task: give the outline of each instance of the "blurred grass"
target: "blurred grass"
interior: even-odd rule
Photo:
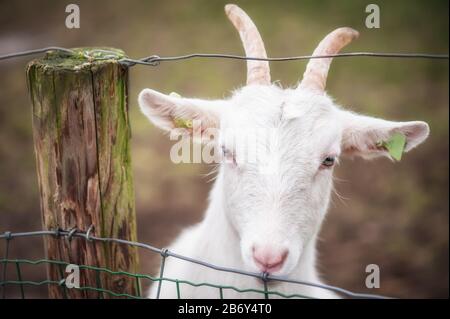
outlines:
[[[425,120],[431,125],[431,136],[423,146],[404,157],[401,163],[395,164],[385,161],[344,160],[337,172],[336,188],[346,199],[341,201],[336,195],[323,230],[320,251],[322,272],[329,282],[346,288],[364,291],[365,265],[375,263],[381,266],[381,290],[376,292],[401,297],[448,297],[448,114],[448,62],[410,59],[342,58],[333,62],[328,83],[328,91],[341,104],[355,111],[396,120]],[[21,0],[17,1],[0,1],[0,54],[52,45],[71,47],[86,46],[110,46],[124,49],[131,58],[156,54],[163,56],[200,52],[243,54],[239,38],[223,13],[224,1],[77,1],[81,10],[81,30],[69,30],[64,27],[66,2]],[[158,67],[134,67],[130,74],[130,101],[133,136],[132,147],[138,218],[139,240],[161,246],[166,246],[183,227],[201,219],[210,185],[201,175],[209,170],[202,165],[173,165],[168,156],[171,142],[153,127],[138,113],[136,97],[141,88],[148,87],[165,92],[177,91],[180,95],[220,99],[245,82],[245,63],[238,61],[204,59],[162,64]],[[254,19],[265,41],[269,56],[284,56],[310,54],[319,40],[328,32],[339,26],[349,26],[360,30],[361,38],[345,50],[352,51],[370,51],[448,53],[448,1],[377,1],[381,9],[381,29],[366,29],[364,25],[366,1],[305,1],[237,1]],[[24,76],[26,58],[0,63],[0,230],[24,231],[40,228],[39,203],[32,144],[30,108]],[[271,63],[273,80],[279,80],[286,86],[295,86],[307,62]],[[17,257],[42,257],[42,252],[21,240],[15,247]],[[159,260],[142,255],[143,272],[150,272]],[[28,276],[38,276],[31,271]]]

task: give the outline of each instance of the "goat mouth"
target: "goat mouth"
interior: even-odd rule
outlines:
[[[280,273],[280,269],[281,270],[284,263],[281,262],[276,264],[270,265],[265,265],[258,263],[256,263],[257,268],[259,272],[260,272],[262,277],[269,275],[276,275]]]

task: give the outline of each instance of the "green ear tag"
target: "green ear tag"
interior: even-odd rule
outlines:
[[[187,120],[180,118],[175,118],[174,121],[175,127],[180,128],[192,128],[193,126],[192,120],[188,119]]]
[[[395,160],[400,161],[402,157],[406,143],[406,139],[405,135],[397,132],[395,132],[387,142],[384,141],[380,143],[380,146],[384,147]]]
[[[188,128],[188,129],[193,127],[192,120],[188,119],[176,118],[174,120],[175,127],[180,128]],[[181,98],[181,97],[178,93],[174,92],[172,92],[168,95],[174,97]]]

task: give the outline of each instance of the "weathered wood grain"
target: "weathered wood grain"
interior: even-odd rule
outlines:
[[[128,69],[113,58],[88,59],[80,55],[69,56],[53,52],[41,59],[30,62],[27,69],[28,85],[32,103],[34,144],[41,201],[42,222],[45,229],[69,229],[75,227],[85,231],[92,223],[95,228],[94,235],[136,240],[136,225],[133,184],[130,153],[130,127],[128,115]],[[137,272],[138,258],[136,248],[117,244],[89,242],[74,238],[71,242],[61,238],[45,238],[47,259],[63,260],[75,264],[91,265],[120,271]],[[81,270],[80,286],[101,287],[118,293],[137,294],[138,283],[132,278],[102,274],[98,276],[92,271]],[[83,298],[110,297],[106,294],[51,286],[48,291],[51,298]],[[49,279],[59,280],[65,275],[64,270],[51,265],[48,270]],[[76,50],[90,55],[93,51],[89,49]],[[116,51],[118,56],[122,56],[124,52]]]

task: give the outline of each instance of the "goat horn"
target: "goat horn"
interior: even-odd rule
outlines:
[[[267,58],[267,56],[263,41],[256,26],[247,14],[237,6],[233,4],[229,4],[225,6],[225,11],[229,19],[240,34],[240,37],[244,47],[246,56],[248,57]],[[270,77],[270,70],[268,61],[247,60],[247,85],[254,84],[270,85],[271,82]]]
[[[298,87],[299,88],[307,88],[321,92],[325,91],[327,77],[332,58],[313,58],[308,62],[303,78]],[[312,56],[329,55],[337,54],[341,49],[359,36],[359,34],[356,30],[346,27],[335,29],[322,40],[314,51]]]

